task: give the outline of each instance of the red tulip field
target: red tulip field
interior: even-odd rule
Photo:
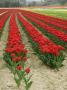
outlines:
[[[65,19],[59,18],[52,16],[41,14],[27,10],[19,9],[0,9],[0,65],[0,90],[39,90],[60,90],[62,86],[62,90],[67,90],[67,82],[66,84],[67,76],[67,54],[66,56],[67,50],[67,20]]]

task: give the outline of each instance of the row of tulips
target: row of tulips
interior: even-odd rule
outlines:
[[[33,14],[33,16],[37,16],[41,18],[39,19],[43,18],[44,21],[46,19],[52,22],[58,23],[59,25],[59,23],[64,26],[67,26],[67,20],[61,19],[54,17],[46,15],[42,15],[42,14],[35,13],[28,11],[23,10],[22,12],[21,10],[21,12]]]
[[[12,14],[10,20],[10,29],[8,39],[6,49],[5,47],[4,59],[8,67],[14,75],[14,80],[15,78],[16,83],[18,86],[19,87],[21,83],[22,79],[24,81],[25,85],[25,89],[28,90],[29,90],[30,87],[32,83],[30,80],[31,76],[29,75],[30,69],[27,65],[27,50],[25,48],[24,44],[22,42],[21,36],[17,25],[16,22],[15,18],[15,14]]]
[[[56,22],[55,21],[51,21],[50,19],[42,17],[41,15],[38,15],[39,14],[31,13],[31,12],[25,12],[26,14],[31,16],[42,21],[44,21],[45,23],[58,27],[58,28],[61,28],[63,30],[67,31],[67,25],[63,24],[63,22],[61,22],[61,23],[59,22],[59,23]],[[23,13],[23,12],[22,12]],[[59,23],[60,23],[60,24]]]
[[[0,37],[1,37],[3,30],[3,28],[9,16],[9,14],[6,14],[2,15],[2,16],[0,20]]]
[[[63,42],[67,42],[67,34],[63,33],[65,32],[59,31],[56,29],[55,29],[48,25],[32,17],[31,16],[31,15],[26,14],[22,14],[25,16],[33,22],[40,26],[41,27],[45,30],[46,30],[50,33],[58,37],[59,39],[65,41]]]
[[[61,51],[65,50],[64,49],[63,47],[55,44],[47,38],[40,32],[31,24],[26,20],[23,18],[25,17],[23,17],[19,15],[18,14],[18,18],[20,22],[20,25],[21,23],[24,28],[25,26],[25,29],[24,29],[26,32],[33,47],[36,52],[36,53],[43,62],[50,66],[54,68],[58,68],[58,67],[62,66],[62,61],[64,60],[64,56]]]

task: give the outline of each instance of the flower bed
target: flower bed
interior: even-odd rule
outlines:
[[[10,24],[10,28],[9,35],[6,48],[5,47],[4,59],[8,67],[14,75],[14,78],[18,86],[19,87],[21,83],[22,80],[24,80],[25,84],[25,89],[28,90],[30,87],[32,83],[30,80],[31,76],[29,76],[30,69],[27,65],[27,50],[25,49],[25,45],[22,43],[21,36],[16,23],[15,16],[14,14],[11,15]]]
[[[55,35],[50,33],[46,30],[41,27],[39,26],[41,25],[39,25],[29,18],[23,14],[26,18],[26,20],[27,18],[29,22],[30,21],[33,25],[37,27],[38,29],[39,30],[46,36],[55,43],[62,46],[67,49],[67,43],[62,40],[61,40]],[[36,19],[35,20],[38,22]],[[32,19],[34,19],[33,17]],[[30,17],[31,17],[31,16],[30,15]],[[44,26],[44,25],[43,24],[43,26]],[[66,34],[65,33],[65,35],[66,35]]]
[[[57,20],[54,21],[49,18],[48,19],[48,15],[46,18],[41,16],[42,15],[34,14],[36,13],[27,12],[23,13],[22,11],[22,14],[26,14],[33,17],[33,15],[35,19],[38,19],[45,22],[45,23],[55,26],[64,30],[67,31],[67,22],[65,25],[64,21],[60,22],[62,21],[57,22],[59,21]],[[59,23],[60,23],[60,24],[59,25]]]
[[[60,24],[65,26],[66,25],[67,27],[67,20],[62,19],[50,16],[41,14],[36,13],[24,10],[21,10],[22,13],[33,14],[33,15],[38,17],[39,18],[40,16],[40,19],[43,18],[43,20],[46,19],[50,20],[52,22],[60,23]]]
[[[64,57],[62,53],[61,52],[63,49],[64,51],[64,48],[60,46],[55,44],[48,39],[49,38],[43,37],[45,36],[41,33],[33,26],[26,20],[19,15],[18,16],[19,21],[20,20],[22,24],[25,28],[27,34],[33,47],[37,54],[43,62],[50,66],[54,68],[58,68],[58,67],[62,66],[62,62],[64,59]]]
[[[0,37],[1,37],[3,30],[3,28],[5,24],[7,19],[8,19],[9,15],[10,14],[7,14],[3,15],[0,21]]]
[[[46,30],[50,33],[53,34],[65,42],[67,42],[67,36],[64,32],[60,31],[58,31],[58,30],[53,28],[42,22],[41,22],[38,20],[34,18],[33,19],[30,15],[26,15],[25,13],[24,17],[25,16],[35,23],[37,24],[45,30]]]

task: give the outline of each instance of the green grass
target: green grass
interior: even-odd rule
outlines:
[[[35,9],[31,9],[31,11],[38,13],[47,15],[51,16],[55,16],[55,17],[67,19],[67,9],[41,9],[37,8]]]

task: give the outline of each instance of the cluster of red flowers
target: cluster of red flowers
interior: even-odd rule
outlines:
[[[10,29],[9,36],[6,49],[5,50],[8,55],[9,52],[11,60],[16,63],[21,61],[22,59],[25,63],[27,60],[27,56],[26,58],[27,50],[25,48],[24,44],[22,42],[20,33],[16,24],[15,15],[12,15],[10,21]],[[24,66],[18,65],[16,68],[19,70],[21,70],[23,67]],[[27,74],[30,70],[28,67],[26,70]],[[9,62],[8,61],[8,63],[9,63]]]
[[[64,48],[60,46],[55,44],[52,42],[41,33],[31,24],[26,20],[19,15],[18,14],[18,18],[22,23],[23,25],[26,29],[29,34],[33,40],[34,41],[38,43],[40,50],[44,53],[51,53],[55,55],[58,55],[60,50],[63,50]]]
[[[3,14],[1,19],[0,20],[0,31],[1,31],[5,23],[9,16],[9,14]]]
[[[67,42],[67,34],[66,34],[63,32],[53,28],[50,26],[38,20],[33,17],[31,17],[30,13],[29,15],[25,13],[26,14],[22,14],[25,16],[35,23],[37,24],[45,30],[46,30],[50,33],[58,37],[65,42]]]

